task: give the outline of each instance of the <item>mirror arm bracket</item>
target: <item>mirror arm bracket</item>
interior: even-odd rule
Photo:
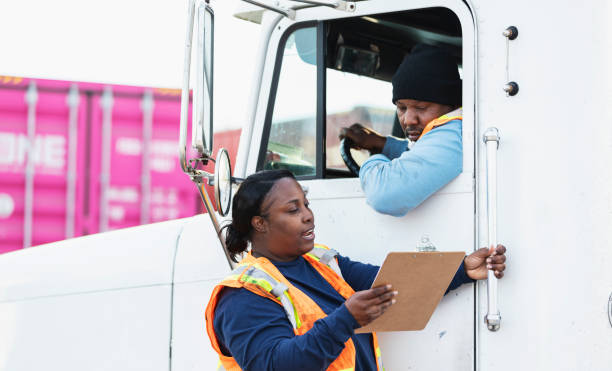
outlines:
[[[241,0],[243,1],[250,4],[278,13],[292,20],[295,20],[295,10],[291,9],[287,9],[279,6],[270,4],[260,0]]]
[[[355,11],[355,1],[333,0],[293,0],[295,1],[312,5],[319,6],[325,6],[333,8],[338,10],[351,12]]]
[[[198,183],[199,184],[204,182],[204,181],[209,185],[214,185],[214,178],[213,174],[199,170],[195,170],[193,174],[189,174],[190,178],[194,183]]]

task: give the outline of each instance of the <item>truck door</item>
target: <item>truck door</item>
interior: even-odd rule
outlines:
[[[246,172],[275,168],[289,168],[307,190],[315,216],[317,242],[327,245],[354,260],[380,264],[389,251],[416,251],[417,245],[428,239],[438,250],[472,252],[476,246],[474,177],[475,87],[475,40],[471,13],[462,1],[424,1],[375,0],[356,3],[355,12],[341,12],[331,8],[315,7],[298,11],[295,22],[286,18],[280,21],[271,36],[266,60]],[[405,53],[418,41],[445,47],[456,55],[463,80],[463,173],[403,218],[379,214],[367,204],[358,179],[348,171],[339,154],[338,134],[341,127],[359,122],[384,134],[392,134],[395,117],[390,79]],[[434,313],[425,330],[418,332],[379,333],[385,368],[392,370],[472,370],[474,366],[474,318],[475,298],[473,285],[466,285],[446,295]]]

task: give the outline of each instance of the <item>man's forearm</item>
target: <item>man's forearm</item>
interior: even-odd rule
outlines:
[[[370,157],[361,167],[360,176],[361,184],[369,204],[376,210],[382,213],[397,216],[403,216],[445,185],[462,172],[462,161],[461,121],[454,121],[429,133],[419,140],[412,150],[403,152],[401,156],[392,160],[381,154]]]

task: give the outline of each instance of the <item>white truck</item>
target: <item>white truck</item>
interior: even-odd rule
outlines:
[[[379,333],[384,364],[387,370],[612,370],[612,155],[612,35],[609,31],[610,2],[601,0],[580,4],[568,1],[396,0],[304,0],[278,3],[252,0],[236,16],[261,24],[261,42],[258,55],[240,55],[246,65],[254,63],[256,76],[233,176],[223,153],[216,156],[216,177],[199,169],[197,164],[211,159],[213,49],[211,3],[190,1],[187,34],[184,98],[188,96],[191,25],[196,24],[198,58],[194,99],[193,147],[196,161],[190,161],[186,143],[188,112],[184,108],[180,139],[181,165],[201,190],[204,182],[216,183],[220,215],[215,212],[205,192],[201,192],[210,214],[63,241],[0,256],[0,369],[8,371],[53,370],[215,370],[217,361],[204,329],[204,310],[213,286],[232,269],[217,231],[229,206],[232,182],[264,168],[287,168],[294,172],[307,191],[314,211],[318,241],[354,259],[379,264],[388,251],[415,251],[426,239],[438,249],[466,252],[501,241],[508,247],[508,266],[504,279],[466,285],[444,296],[424,331]],[[418,41],[439,46],[456,56],[463,83],[463,172],[457,178],[402,218],[381,215],[368,206],[358,180],[340,160],[338,129],[358,121],[387,134],[393,133],[394,116],[389,79],[403,57]],[[240,81],[218,81],[241,88]]]

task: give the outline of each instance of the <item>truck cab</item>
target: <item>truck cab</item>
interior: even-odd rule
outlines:
[[[262,83],[251,130],[243,130],[237,161],[236,176],[240,177],[263,169],[284,168],[293,172],[306,189],[314,213],[318,241],[356,260],[380,265],[389,251],[416,251],[422,240],[427,239],[440,251],[464,251],[468,254],[484,242],[477,238],[475,160],[481,140],[477,140],[474,78],[476,69],[473,19],[464,3],[431,4],[425,7],[403,1],[357,2],[355,11],[341,11],[328,7],[311,7],[296,11],[295,20],[270,14],[265,16],[279,18],[268,38],[266,61],[262,67]],[[378,213],[367,203],[358,178],[347,168],[340,155],[339,129],[358,122],[387,135],[398,134],[390,80],[405,55],[420,41],[447,49],[455,58],[463,76],[463,172],[448,185],[403,217],[395,217]],[[391,369],[432,369],[431,354],[444,354],[434,363],[437,369],[469,370],[474,364],[475,327],[481,324],[484,314],[475,314],[477,294],[473,285],[466,285],[445,297],[437,308],[426,329],[420,332],[380,333],[381,349],[395,349],[399,343],[410,349],[410,357],[396,350],[382,356],[385,366]],[[354,158],[368,156],[360,152]],[[243,147],[245,140],[251,143]]]

